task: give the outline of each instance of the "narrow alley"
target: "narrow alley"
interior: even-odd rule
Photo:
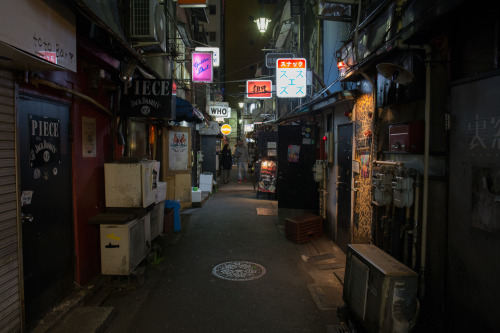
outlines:
[[[301,244],[297,244],[286,238],[284,231],[284,214],[294,214],[293,210],[287,210],[277,215],[277,201],[257,199],[251,182],[238,184],[234,178],[229,184],[220,186],[218,192],[211,194],[202,207],[189,209],[181,212],[182,230],[169,237],[165,236],[158,237],[163,256],[147,266],[142,280],[111,279],[102,287],[107,290],[107,298],[97,302],[90,300],[94,305],[113,309],[107,332],[335,332],[337,328],[343,327],[337,315],[337,308],[342,305],[342,283],[345,260],[345,255],[327,236]],[[230,262],[249,262],[254,264],[250,270],[242,274],[247,280],[228,280],[217,277],[213,272],[215,266]],[[92,318],[68,316],[51,332],[62,332],[81,320],[83,332],[88,332]],[[256,265],[261,270],[253,270]]]

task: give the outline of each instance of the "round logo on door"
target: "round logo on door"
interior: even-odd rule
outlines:
[[[229,124],[225,124],[223,125],[222,125],[221,129],[221,133],[225,135],[227,135],[231,133],[231,126]]]

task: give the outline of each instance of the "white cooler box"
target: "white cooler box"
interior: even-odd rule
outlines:
[[[164,223],[164,219],[165,201],[160,202],[154,206],[153,210],[150,212],[151,216],[150,223],[151,227],[150,234],[151,240],[153,240],[163,232]]]
[[[204,173],[200,175],[200,184],[199,189],[202,191],[209,192],[211,193],[212,192],[213,174],[209,172],[204,172]]]
[[[156,199],[159,181],[160,162],[151,160],[135,163],[104,163],[105,181],[105,193],[106,207],[116,207],[145,208],[154,203]]]
[[[145,224],[149,218],[149,214],[141,218],[133,220],[124,224],[100,224],[100,231],[101,261],[101,269],[103,275],[130,275],[146,256],[148,251],[145,234]]]
[[[197,191],[193,191],[192,189],[192,201],[193,203],[197,203],[201,202],[201,194],[202,192],[199,188]]]

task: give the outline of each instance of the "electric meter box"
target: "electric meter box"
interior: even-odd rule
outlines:
[[[423,120],[409,122],[397,124],[393,124],[389,126],[389,150],[395,152],[403,152],[422,153],[424,150],[424,138],[425,124]]]

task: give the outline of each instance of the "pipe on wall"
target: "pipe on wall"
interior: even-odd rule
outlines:
[[[422,213],[422,234],[421,253],[420,274],[419,295],[422,299],[425,295],[425,279],[426,257],[427,228],[428,212],[428,195],[429,191],[428,187],[429,169],[429,153],[430,123],[430,78],[431,72],[430,68],[431,52],[431,47],[428,45],[410,45],[404,44],[400,38],[397,44],[398,49],[411,49],[424,50],[425,52],[426,79],[425,88],[425,105],[424,116],[425,120],[424,165],[423,188]]]
[[[30,83],[36,86],[42,85],[61,91],[71,94],[84,100],[92,104],[108,115],[113,117],[113,113],[107,108],[102,105],[94,99],[86,95],[65,87],[61,85],[55,83],[35,76],[30,79]]]
[[[404,162],[390,161],[374,160],[373,163],[374,166],[383,166],[381,165],[390,166],[395,166],[402,167],[404,166]]]

